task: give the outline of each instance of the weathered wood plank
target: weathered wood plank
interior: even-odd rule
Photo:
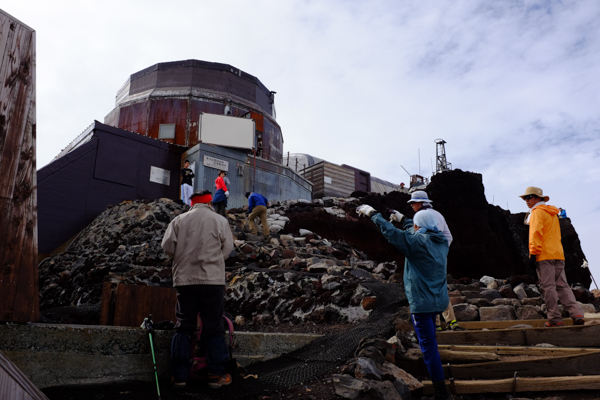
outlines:
[[[442,350],[465,351],[476,351],[489,353],[493,353],[499,355],[518,355],[541,356],[577,355],[581,355],[586,354],[600,352],[600,349],[592,348],[574,348],[554,347],[550,348],[523,346],[488,346],[482,345],[478,346],[462,345],[439,345],[438,348],[441,352]]]
[[[568,326],[552,328],[533,328],[511,329],[503,329],[484,331],[474,331],[470,330],[457,332],[455,331],[445,331],[436,333],[438,344],[471,344],[494,345],[515,345],[528,346],[543,343],[547,343],[563,347],[600,347],[600,325],[583,325],[581,326]]]
[[[101,300],[101,309],[99,325],[110,325],[111,323],[110,319],[110,315],[112,292],[112,283],[107,281],[108,282],[103,282],[103,288]]]
[[[573,355],[553,357],[544,357],[533,359],[527,359],[496,361],[472,364],[443,366],[446,378],[454,377],[456,379],[496,379],[513,377],[516,371],[520,376],[541,377],[545,377],[556,376],[558,370],[561,376],[592,375],[600,375],[600,353],[599,352],[580,355]]]
[[[468,381],[454,380],[454,386],[457,394],[488,393],[530,392],[549,391],[593,390],[600,389],[600,376],[589,376],[565,377],[559,376],[555,377],[529,378],[503,379],[479,381],[478,380]],[[433,394],[433,385],[431,381],[423,381],[425,388],[425,394]],[[451,391],[450,383],[447,383],[448,391]]]
[[[462,328],[470,330],[487,329],[503,329],[510,328],[517,325],[529,325],[533,327],[544,327],[544,324],[548,321],[545,319],[538,319],[534,320],[522,320],[500,321],[459,321]],[[564,318],[563,321],[565,326],[572,326],[574,321],[570,318]],[[596,318],[586,318],[586,321],[590,321]]]
[[[27,322],[39,319],[39,309],[37,265],[37,215],[35,167],[35,32],[7,14],[0,12],[0,120],[0,227],[0,288],[0,320]]]
[[[136,327],[140,325],[144,318],[152,313],[154,322],[164,320],[176,321],[175,314],[176,292],[174,288],[168,288],[134,285],[130,285],[119,283],[115,295],[115,312],[113,325],[118,326],[125,326]]]

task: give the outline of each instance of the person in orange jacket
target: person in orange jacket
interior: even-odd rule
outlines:
[[[558,215],[559,209],[545,203],[549,200],[549,196],[544,196],[542,189],[535,187],[528,187],[521,197],[530,209],[525,219],[525,224],[529,226],[529,243],[530,263],[535,266],[544,296],[547,310],[548,320],[544,326],[549,327],[563,326],[562,317],[558,307],[558,299],[572,318],[575,325],[584,325],[583,313],[575,298],[573,293],[567,282],[566,276],[564,271],[565,263],[564,251],[561,242],[561,235]]]

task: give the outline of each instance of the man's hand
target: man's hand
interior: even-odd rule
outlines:
[[[401,221],[404,217],[404,215],[396,210],[392,209],[389,210],[390,216],[390,222],[391,222],[395,221],[400,223]]]
[[[229,191],[227,191],[224,193],[227,198],[229,197]]]
[[[372,207],[368,205],[361,205],[356,208],[357,215],[358,213],[360,217],[362,215],[369,217],[377,211]]]

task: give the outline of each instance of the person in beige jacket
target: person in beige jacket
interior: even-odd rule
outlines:
[[[196,327],[196,315],[200,312],[202,324],[202,341],[206,343],[209,378],[209,387],[218,388],[231,383],[231,376],[225,372],[225,363],[229,357],[224,338],[224,327],[223,323],[225,279],[225,261],[233,249],[233,236],[227,220],[213,211],[210,204],[212,197],[210,190],[202,190],[193,194],[190,198],[192,207],[189,211],[176,217],[169,225],[162,240],[162,247],[167,254],[173,257],[172,273],[174,286],[177,293],[176,313],[177,321],[172,341],[171,356],[174,373],[175,388],[184,389],[190,373],[191,338]]]

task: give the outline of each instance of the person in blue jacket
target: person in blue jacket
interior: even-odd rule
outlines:
[[[257,229],[255,223],[255,218],[259,217],[262,225],[263,231],[264,241],[268,241],[271,239],[270,234],[270,230],[267,221],[267,212],[268,200],[263,196],[257,193],[252,192],[248,192],[244,195],[248,198],[248,221],[250,230],[252,234],[257,235]]]
[[[449,304],[446,275],[447,267],[448,242],[443,233],[437,229],[437,221],[433,213],[421,212],[416,214],[414,220],[404,217],[401,213],[394,211],[395,219],[402,224],[403,230],[397,228],[391,223],[385,219],[372,207],[368,205],[362,205],[356,208],[357,214],[368,216],[378,226],[385,238],[405,255],[404,278],[404,286],[411,312],[411,317],[423,356],[424,361],[431,377],[435,390],[435,399],[445,399],[449,398],[446,388],[441,360],[437,347],[436,332],[436,315],[443,312]]]

